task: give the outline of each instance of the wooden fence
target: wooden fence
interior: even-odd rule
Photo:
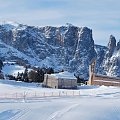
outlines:
[[[17,93],[7,94],[9,93],[0,94],[0,99],[17,99],[15,100],[20,99],[30,99],[37,98],[52,97],[57,97],[72,96],[79,96],[80,95],[80,91],[74,91],[70,90],[72,91],[65,91],[51,92],[33,92],[35,93],[31,92],[33,93],[29,92],[18,93],[16,92]]]

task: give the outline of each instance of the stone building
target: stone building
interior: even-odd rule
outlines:
[[[116,77],[112,77],[104,75],[101,75],[95,74],[95,66],[96,60],[93,60],[89,66],[89,79],[88,84],[91,85],[98,85],[113,86],[119,86],[120,88],[120,78]]]
[[[59,89],[63,88],[64,90],[64,88],[73,89],[77,88],[77,79],[74,75],[74,74],[67,72],[60,72],[62,73],[50,74],[45,74],[44,79],[43,85],[47,87],[54,88],[59,88]]]

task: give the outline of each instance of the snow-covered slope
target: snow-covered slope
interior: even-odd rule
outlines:
[[[66,91],[73,93],[73,91],[71,90],[60,89],[56,90],[56,89],[45,88],[41,88],[41,86],[38,87],[35,83],[27,83],[11,81],[4,80],[0,80],[0,120],[34,120],[32,119],[39,120],[80,120],[78,119],[87,120],[119,120],[120,118],[120,88],[114,87],[110,87],[100,86],[102,87],[94,86],[81,86],[78,90],[74,90],[74,94],[76,91],[80,91],[80,96],[72,96],[52,97],[39,97],[38,99],[37,95],[43,94],[46,93],[53,94],[58,91],[58,92],[65,93],[66,95]],[[26,98],[33,93],[34,97],[30,98]],[[21,96],[23,96],[24,97],[20,99],[18,95],[21,94]],[[9,95],[12,95],[11,99],[8,98]]]
[[[2,70],[2,72],[6,75],[12,75],[17,76],[19,71],[19,73],[20,73],[24,72],[25,68],[22,66],[11,64],[13,65],[7,64],[6,65],[5,64]]]

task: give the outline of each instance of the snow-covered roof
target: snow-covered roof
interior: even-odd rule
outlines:
[[[63,72],[52,74],[49,75],[53,76],[57,78],[70,79],[76,80],[77,78],[73,75],[75,74],[65,71]]]

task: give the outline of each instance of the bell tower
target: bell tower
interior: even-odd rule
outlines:
[[[96,60],[94,58],[89,66],[89,85],[92,85],[93,84],[93,80],[95,72],[95,68]]]

